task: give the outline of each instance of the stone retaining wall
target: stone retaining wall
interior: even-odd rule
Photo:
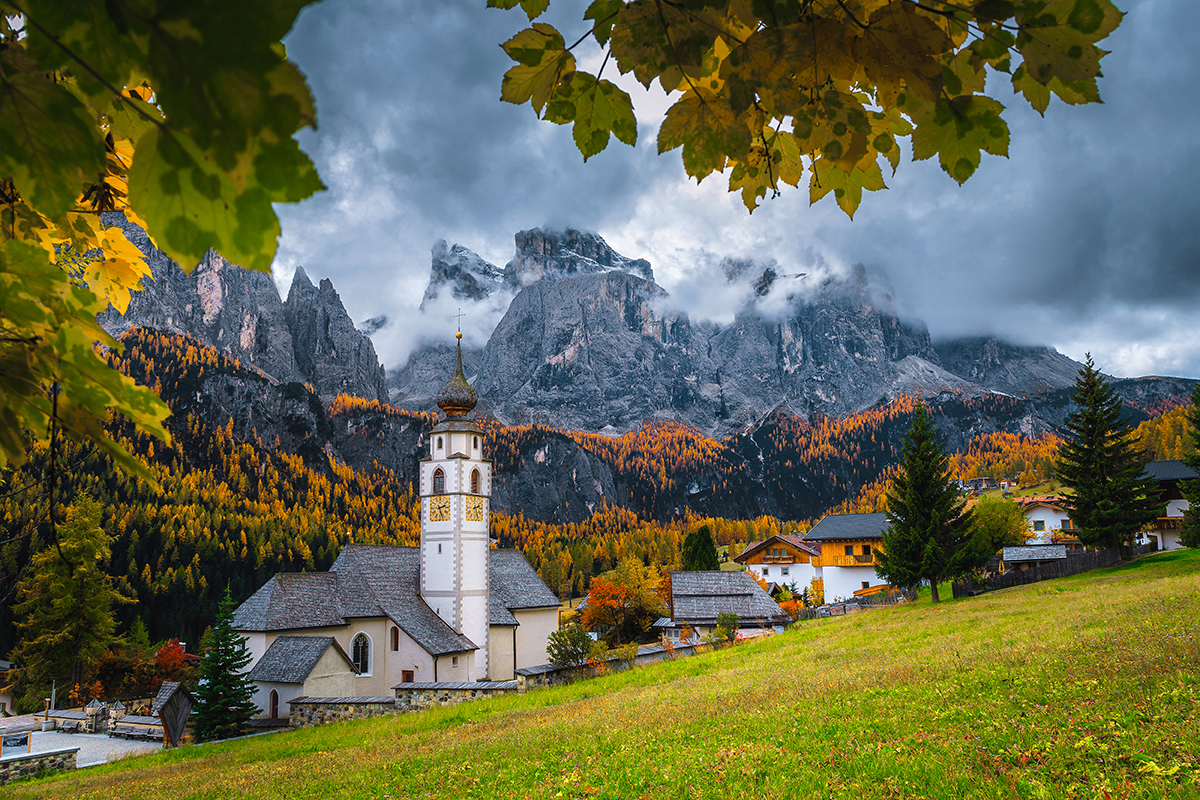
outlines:
[[[396,687],[396,702],[399,710],[418,711],[441,705],[453,705],[468,701],[518,692],[518,681],[504,681],[506,682],[464,684],[460,683],[422,683],[406,684]]]
[[[0,757],[0,785],[4,785],[16,779],[55,771],[76,769],[78,748],[64,748],[62,749],[31,754],[19,754]]]
[[[301,696],[290,701],[289,725],[295,728],[311,725],[319,725],[353,719],[361,719],[398,713],[396,698],[384,697],[361,697],[319,698]]]

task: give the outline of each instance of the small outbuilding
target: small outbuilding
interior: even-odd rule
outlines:
[[[353,695],[358,672],[349,656],[333,636],[279,635],[247,675],[255,684],[256,689],[253,701],[262,712],[256,718],[279,719],[288,717],[288,703],[298,697],[332,697]]]
[[[715,631],[719,614],[730,613],[737,615],[740,629],[755,630],[769,629],[780,630],[793,620],[763,589],[749,572],[738,571],[683,571],[670,573],[671,601],[671,617],[663,617],[654,623],[654,628],[668,638],[678,639],[683,628],[691,628],[698,636],[707,636]]]

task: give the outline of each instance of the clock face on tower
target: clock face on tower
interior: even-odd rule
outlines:
[[[430,521],[448,521],[450,518],[450,498],[446,496],[433,496],[430,501]]]
[[[482,521],[483,517],[484,502],[482,497],[470,496],[466,498],[466,519],[469,521]]]

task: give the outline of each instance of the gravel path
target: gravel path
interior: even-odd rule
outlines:
[[[79,748],[77,755],[77,767],[83,767],[96,765],[127,756],[162,750],[162,743],[111,738],[105,734],[63,733],[55,731],[40,731],[41,718],[34,715],[23,716],[4,718],[0,733],[16,733],[33,730],[32,752],[36,753],[71,747]],[[15,750],[4,750],[5,755],[15,754]]]

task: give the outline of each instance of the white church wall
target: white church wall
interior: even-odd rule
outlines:
[[[471,676],[475,660],[473,651],[464,653],[443,655],[436,657],[435,680],[439,682],[467,682],[474,679]]]
[[[520,625],[517,629],[517,639],[516,643],[517,653],[517,668],[537,666],[548,663],[546,647],[549,635],[559,628],[559,608],[517,610],[513,612]]]
[[[324,653],[303,684],[303,694],[312,697],[344,697],[353,695],[356,690],[356,677],[352,668],[335,648],[330,647]]]
[[[397,650],[391,650],[391,642],[390,629],[394,624],[388,621],[389,632],[386,656],[385,654],[387,683],[388,690],[383,695],[390,694],[390,688],[403,682],[403,674],[405,670],[412,671],[414,682],[433,682],[433,657],[397,626]]]
[[[496,681],[512,680],[515,676],[515,640],[517,627],[508,625],[491,625],[489,630],[488,649],[489,679]]]
[[[245,633],[240,633],[243,639],[245,649],[251,653],[251,659],[241,672],[249,672],[265,653],[270,643],[267,638],[268,634],[261,632],[247,632]]]
[[[277,718],[287,718],[289,714],[289,701],[304,694],[302,683],[255,682],[255,693],[251,701],[259,708],[256,718],[270,718],[270,695],[273,690],[278,694]]]

